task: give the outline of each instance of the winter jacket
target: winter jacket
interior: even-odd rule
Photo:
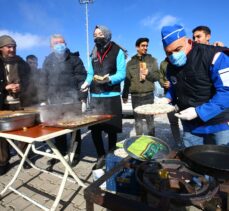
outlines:
[[[199,117],[189,122],[190,126],[193,125],[193,133],[212,133],[224,130],[228,130],[229,112],[229,85],[228,81],[229,73],[227,70],[229,66],[229,59],[228,55],[218,52],[224,50],[216,47],[198,44],[194,44],[192,49],[187,56],[187,63],[183,66],[178,68],[170,64],[168,66],[168,75],[172,86],[166,94],[169,99],[172,96],[173,103],[175,101],[181,110],[194,106]]]
[[[93,97],[111,97],[120,96],[120,83],[125,79],[126,73],[126,69],[125,52],[117,44],[112,41],[111,43],[113,47],[109,48],[109,44],[108,47],[109,49],[105,48],[104,51],[105,53],[100,57],[104,58],[101,61],[100,65],[95,65],[95,59],[99,57],[98,56],[96,48],[94,48],[92,55],[92,57],[87,76],[86,82],[92,86],[91,95]],[[97,83],[93,81],[93,78],[95,74],[97,74],[101,75],[105,72],[108,73],[109,71],[109,82],[102,85],[101,86]],[[109,61],[112,61],[112,67],[109,63]],[[94,85],[96,85],[96,89],[93,88]]]
[[[31,78],[31,73],[29,65],[19,56],[15,56],[15,57],[7,59],[5,59],[2,57],[0,58],[3,62],[3,65],[9,64],[10,66],[10,70],[11,70],[8,76],[8,80],[6,80],[6,73],[7,71],[4,65],[2,68],[3,69],[5,76],[5,80],[6,84],[17,83],[21,84],[20,85],[20,92],[15,94],[18,99],[19,97],[20,105],[21,107],[29,106],[32,104],[31,99],[31,93],[30,84],[34,83],[30,80]],[[7,94],[7,92],[5,89],[5,93]]]
[[[167,69],[168,63],[167,59],[164,59],[160,64],[160,69],[159,74],[160,78],[159,76],[159,82],[161,86],[164,90],[164,92],[165,94],[167,90],[169,90],[163,87],[165,82],[168,81],[167,76]]]
[[[140,94],[144,94],[152,92],[153,94],[154,88],[154,82],[158,81],[159,79],[159,74],[158,67],[156,59],[149,54],[147,54],[141,58],[141,61],[145,62],[148,69],[148,75],[146,76],[146,80],[142,81],[140,81],[140,60],[138,55],[133,56],[129,62],[127,64],[127,71],[124,86],[122,98],[128,98],[128,94],[130,93],[136,95]]]
[[[116,60],[119,52],[120,51],[120,47],[113,42],[110,42],[110,44],[108,44],[107,49],[104,54],[104,55],[100,55],[99,52],[96,54],[101,56],[92,57],[92,64],[94,72],[94,75],[105,76],[103,75],[109,74],[109,76],[116,74],[117,70]],[[103,84],[100,84],[93,80],[90,88],[91,93],[95,93],[112,92],[121,92],[120,83],[111,85],[112,84],[107,83]]]
[[[4,70],[4,66],[2,61],[0,58],[0,110],[3,110],[4,102],[6,94],[5,85],[6,87],[5,77]]]
[[[82,100],[86,100],[88,94],[84,92],[80,92],[80,88],[86,78],[87,73],[84,66],[82,61],[79,56],[79,53],[71,53],[68,48],[65,53],[62,57],[57,57],[54,52],[49,55],[45,60],[42,69],[45,75],[45,79],[44,88],[43,92],[46,93],[46,99],[52,104],[67,103],[71,103]]]

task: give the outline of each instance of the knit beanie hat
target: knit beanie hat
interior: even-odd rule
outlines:
[[[0,36],[0,48],[5,46],[8,45],[15,45],[16,47],[16,41],[11,37],[7,35],[4,35]]]
[[[112,37],[112,33],[111,32],[106,26],[100,25],[96,25],[95,29],[99,28],[102,32],[107,42],[109,42],[110,41]]]
[[[175,41],[187,35],[186,34],[186,33],[183,26],[176,24],[172,26],[164,26],[161,30],[162,41],[163,43],[164,48],[166,47]]]

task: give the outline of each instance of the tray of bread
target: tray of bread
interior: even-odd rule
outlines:
[[[168,104],[163,104],[155,103],[153,104],[147,104],[136,107],[134,110],[136,113],[141,114],[148,115],[163,114],[171,112],[175,110],[175,106]]]
[[[104,122],[110,120],[112,117],[112,115],[96,115],[92,114],[94,115],[81,115],[69,118],[63,118],[53,121],[42,122],[44,126],[58,127],[71,129],[76,128],[77,128],[84,126],[88,126]]]

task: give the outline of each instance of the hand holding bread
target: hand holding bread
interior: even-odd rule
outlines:
[[[107,83],[110,81],[109,76],[109,74],[107,74],[103,76],[98,75],[94,75],[93,80],[97,82],[98,83],[102,84]]]

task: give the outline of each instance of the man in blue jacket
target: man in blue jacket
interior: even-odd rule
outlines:
[[[175,115],[182,120],[183,128],[184,132],[183,137],[183,142],[186,147],[205,143],[222,144],[228,144],[229,128],[229,52],[226,48],[217,47],[195,43],[191,40],[187,38],[184,28],[180,25],[175,25],[171,26],[164,26],[161,31],[163,46],[169,61],[167,69],[168,71],[168,77],[171,83],[171,86],[166,94],[166,97],[161,100],[161,103],[170,103],[177,104],[180,110],[181,111]]]

